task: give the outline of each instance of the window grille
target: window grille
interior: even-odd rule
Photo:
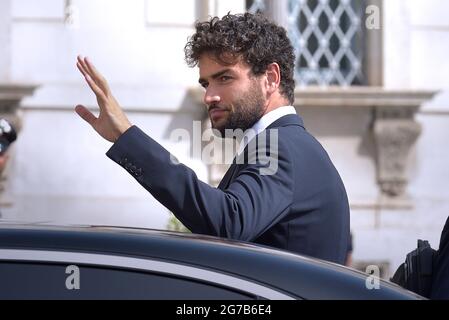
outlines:
[[[362,19],[364,15],[365,0],[288,0],[288,33],[294,47],[297,59],[295,77],[298,84],[303,86],[312,85],[319,85],[323,86],[336,85],[345,86],[365,84],[363,73],[364,35]],[[248,12],[266,12],[266,1],[274,0],[253,0],[247,2]]]

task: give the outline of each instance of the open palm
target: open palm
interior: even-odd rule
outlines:
[[[131,127],[131,124],[115,98],[114,98],[106,80],[97,70],[88,58],[84,58],[78,55],[77,62],[77,66],[84,77],[87,83],[96,96],[100,111],[98,118],[93,114],[83,105],[77,105],[75,110],[79,116],[87,122],[105,139],[111,142],[115,142],[125,131]]]

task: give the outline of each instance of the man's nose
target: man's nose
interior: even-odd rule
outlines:
[[[208,106],[212,104],[219,103],[220,101],[220,97],[217,93],[212,90],[207,89],[203,99],[204,103]]]

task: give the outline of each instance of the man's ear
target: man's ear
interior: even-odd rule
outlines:
[[[267,67],[266,74],[266,86],[267,92],[271,94],[277,91],[280,85],[281,78],[281,74],[279,65],[276,63],[272,63]]]

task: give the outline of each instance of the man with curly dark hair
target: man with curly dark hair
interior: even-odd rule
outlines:
[[[77,65],[97,97],[101,112],[98,118],[82,106],[77,106],[75,111],[104,138],[114,143],[107,155],[122,166],[159,201],[175,214],[182,223],[193,232],[259,243],[343,264],[345,260],[349,241],[349,206],[344,186],[339,175],[324,149],[306,130],[294,107],[294,52],[285,30],[260,15],[247,14],[229,15],[196,24],[196,31],[185,46],[186,61],[191,66],[199,66],[199,82],[205,88],[204,101],[213,127],[221,136],[238,129],[245,131],[237,156],[217,189],[200,181],[191,169],[171,161],[172,157],[165,149],[135,126],[131,124],[112,95],[107,83],[88,59],[79,57]]]
[[[274,109],[276,105],[292,105],[294,100],[294,62],[295,58],[292,45],[286,34],[285,29],[279,27],[262,16],[247,13],[243,15],[227,15],[221,19],[216,17],[206,22],[200,22],[196,24],[196,32],[190,39],[185,48],[186,60],[189,66],[193,67],[199,65],[201,74],[207,75],[208,71],[215,66],[235,66],[237,62],[249,66],[248,75],[252,89],[245,91],[248,95],[236,103],[232,112],[227,112],[225,119],[218,116],[228,109],[220,108],[221,104],[214,100],[217,96],[205,95],[205,102],[209,107],[213,127],[217,129],[224,135],[224,129],[239,129],[246,130],[252,127],[261,117]],[[277,93],[271,97],[279,100],[269,105],[265,103],[261,86],[257,82],[266,73],[270,76],[266,79],[272,87],[267,89]],[[200,84],[207,89],[210,81],[201,75]],[[214,74],[214,80],[234,79],[226,74],[220,74],[221,79]],[[233,73],[230,69],[227,73]]]

